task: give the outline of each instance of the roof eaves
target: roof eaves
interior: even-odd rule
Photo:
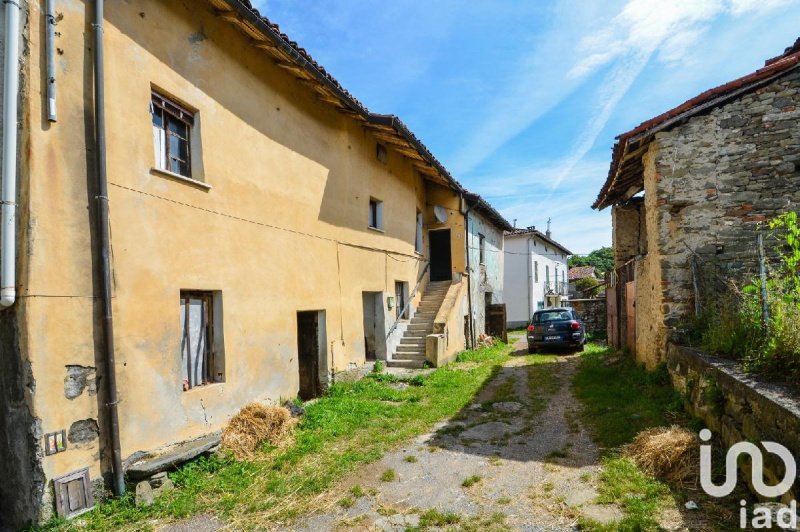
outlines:
[[[526,228],[527,229],[514,229],[506,234],[507,237],[530,235],[536,236],[545,242],[560,249],[567,255],[573,255],[573,253],[562,245],[538,230]]]
[[[317,81],[333,93],[349,111],[369,123],[392,127],[398,135],[410,144],[419,154],[442,178],[450,187],[459,192],[464,192],[463,188],[458,182],[415,135],[409,129],[399,118],[393,115],[385,115],[372,113],[346,89],[302,48],[281,31],[278,25],[273,23],[254,8],[249,0],[208,0],[215,6],[223,4],[252,26],[256,28],[274,43],[285,56],[307,72]]]
[[[487,201],[477,194],[468,191],[464,191],[464,195],[468,203],[474,209],[485,217],[503,232],[513,231],[513,226]]]
[[[625,193],[631,190],[621,191],[623,195],[619,197],[612,197],[611,192],[622,170],[623,162],[629,153],[628,149],[631,144],[639,143],[638,149],[650,143],[655,133],[674,126],[700,113],[767,84],[800,66],[800,38],[793,46],[788,48],[782,56],[768,60],[764,67],[752,73],[706,91],[670,110],[644,122],[635,128],[616,137],[617,141],[613,148],[609,175],[592,207],[600,210],[625,197]]]

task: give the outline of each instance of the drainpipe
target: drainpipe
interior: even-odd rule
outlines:
[[[55,13],[55,0],[47,0],[46,5],[46,25],[47,29],[46,34],[46,66],[47,88],[47,117],[49,122],[57,122],[55,85],[56,81],[55,72],[55,26],[56,22]]]
[[[106,362],[107,401],[108,415],[108,435],[112,450],[113,489],[116,496],[122,496],[125,491],[121,455],[118,413],[113,323],[112,318],[112,278],[110,258],[108,191],[106,159],[104,63],[103,14],[104,0],[95,0],[95,18],[93,26],[94,38],[94,109],[96,144],[96,199],[97,220],[94,228],[96,232],[95,241],[100,259],[102,294],[102,312],[103,346]]]
[[[470,348],[474,348],[476,344],[474,325],[472,296],[471,285],[471,281],[472,273],[470,265],[470,257],[471,253],[469,235],[469,213],[472,209],[473,206],[468,206],[464,213],[465,221],[465,237],[466,257],[468,292],[468,302],[469,320],[468,318],[470,333]],[[463,202],[468,203],[462,194],[461,198]]]
[[[0,194],[0,245],[2,249],[0,253],[0,307],[7,308],[13,305],[16,299],[16,250],[17,142],[19,82],[19,28],[21,7],[18,0],[4,0],[5,10],[5,31],[6,39],[4,55],[3,100],[2,187]]]
[[[532,299],[533,283],[533,270],[531,246],[532,237],[528,237],[527,242],[526,240],[527,252],[526,257],[527,261],[528,277],[527,293],[528,305],[528,314],[527,319],[530,320],[532,316],[533,312],[533,303]]]

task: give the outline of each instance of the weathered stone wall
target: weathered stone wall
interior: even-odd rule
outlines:
[[[618,268],[633,258],[647,253],[645,210],[643,199],[639,197],[632,199],[624,205],[615,205],[612,209],[612,220],[613,226],[612,239],[614,254],[614,267]]]
[[[605,337],[607,332],[606,327],[607,320],[606,303],[605,297],[598,299],[573,299],[568,302],[577,312],[583,321],[586,332],[596,336]]]
[[[691,268],[692,249],[703,267],[712,269],[722,276],[743,279],[757,272],[756,231],[759,224],[791,208],[796,209],[800,198],[800,109],[800,72],[796,69],[777,81],[658,135],[650,151],[654,156],[655,171],[645,176],[656,196],[647,201],[655,200],[657,241],[662,275],[664,317],[671,333],[677,333],[681,322],[693,307],[694,295]]]
[[[800,455],[800,398],[788,390],[774,384],[766,383],[742,372],[738,364],[732,361],[709,356],[697,351],[669,343],[667,362],[674,386],[685,396],[691,413],[702,419],[715,436],[720,436],[726,448],[743,440],[758,444],[762,441],[775,441],[787,447],[795,457]],[[766,484],[775,485],[783,476],[785,470],[782,462],[776,455],[763,451]],[[784,495],[783,502],[788,503],[799,495],[796,481],[794,488]],[[739,460],[740,468],[747,479],[751,478],[748,460]]]

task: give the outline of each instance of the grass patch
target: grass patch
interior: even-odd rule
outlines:
[[[271,523],[281,523],[313,508],[313,495],[323,492],[348,473],[360,466],[378,460],[388,451],[408,440],[426,432],[436,423],[461,411],[509,357],[511,346],[500,344],[493,347],[459,354],[459,360],[475,362],[476,366],[466,371],[443,367],[403,389],[395,389],[376,374],[358,381],[332,385],[326,396],[306,406],[305,415],[295,430],[295,442],[284,449],[266,449],[259,451],[254,459],[240,462],[223,455],[197,459],[169,475],[177,488],[158,499],[152,507],[135,507],[132,486],[127,496],[103,503],[81,517],[88,530],[137,529],[155,526],[160,519],[178,519],[201,513],[214,514],[233,528],[254,528]],[[46,528],[55,529],[65,527],[64,522],[54,521]],[[388,407],[386,401],[397,402]]]
[[[461,520],[461,516],[451,512],[442,512],[435,508],[433,508],[426,511],[420,515],[419,526],[421,528],[436,527],[444,527],[450,525],[457,525]]]
[[[656,530],[660,528],[656,518],[664,505],[669,503],[670,491],[667,485],[646,475],[630,459],[619,457],[609,457],[604,460],[603,471],[600,476],[600,482],[598,502],[603,503],[613,503],[622,508],[626,515],[621,521],[612,525],[603,525],[589,521],[581,522],[582,527],[588,530],[608,531],[617,530]]]
[[[468,488],[478,483],[482,480],[482,477],[478,475],[472,475],[464,480],[461,485],[462,485],[462,487]]]
[[[583,357],[581,366],[573,379],[573,391],[584,407],[580,417],[590,429],[597,443],[608,451],[631,441],[640,431],[651,427],[672,425],[677,420],[686,420],[680,396],[672,387],[665,367],[659,368],[656,372],[648,373],[630,358],[623,355],[614,355],[612,351],[589,343]]]
[[[573,380],[573,391],[583,406],[580,416],[593,435],[598,444],[604,448],[603,470],[598,478],[599,502],[618,505],[626,515],[620,522],[609,525],[583,520],[578,523],[583,529],[601,531],[624,530],[655,530],[659,528],[657,518],[662,510],[670,501],[672,494],[668,485],[645,474],[630,459],[618,456],[617,448],[632,441],[639,432],[647,428],[672,425],[677,421],[688,422],[679,394],[672,387],[666,367],[662,366],[653,372],[647,372],[626,355],[616,354],[611,350],[589,345],[582,359],[581,365]]]
[[[363,489],[362,489],[360,485],[354,485],[350,490],[351,495],[356,498],[364,497],[365,493]]]
[[[416,463],[418,460],[416,456],[414,455],[409,455],[404,458],[404,460],[405,462],[410,463]]]
[[[397,475],[394,469],[389,468],[384,471],[380,477],[381,481],[385,482],[389,482],[394,481],[397,477]]]
[[[529,394],[529,405],[526,412],[529,420],[534,418],[543,412],[547,406],[549,397],[555,394],[559,390],[560,382],[555,375],[555,368],[553,364],[558,361],[558,357],[553,355],[537,355],[526,355],[527,369],[527,375]]]
[[[346,496],[339,500],[338,505],[345,509],[347,509],[352,508],[355,504],[356,501],[354,497],[350,496]]]
[[[505,497],[505,496],[498,499],[496,500],[497,504],[503,505],[507,505],[511,503],[512,501],[510,497]]]
[[[560,449],[554,450],[547,454],[545,458],[546,461],[562,458],[566,458],[569,456],[568,451],[564,448]]]

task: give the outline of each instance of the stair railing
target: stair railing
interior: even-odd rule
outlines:
[[[422,270],[419,275],[417,282],[414,288],[410,294],[404,306],[399,313],[397,317],[386,335],[386,339],[389,338],[396,328],[399,322],[409,308],[414,297],[417,292],[422,281],[430,265],[430,262],[426,262]]]

